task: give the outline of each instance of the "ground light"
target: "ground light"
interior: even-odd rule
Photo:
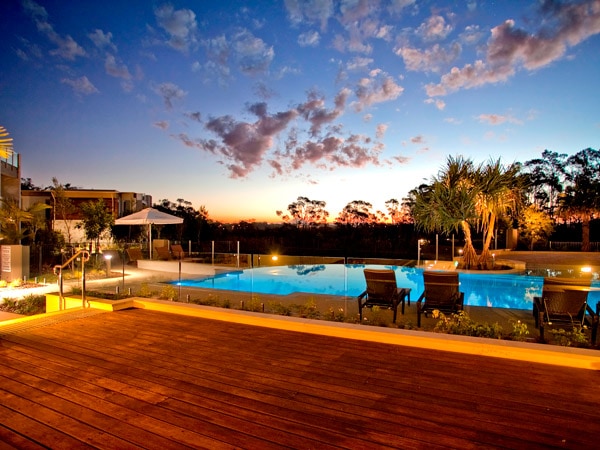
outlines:
[[[105,253],[104,258],[106,261],[106,274],[107,278],[110,277],[111,269],[111,263],[112,255],[110,254],[106,254]]]

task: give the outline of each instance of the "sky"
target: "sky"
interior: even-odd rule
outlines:
[[[76,187],[146,193],[157,201],[185,199],[195,208],[205,206],[211,219],[223,222],[254,221],[279,222],[278,214],[300,197],[323,201],[333,220],[350,201],[368,201],[374,211],[386,211],[386,200],[402,200],[409,192],[438,173],[448,157],[461,155],[478,163],[499,159],[506,164],[539,158],[545,149],[570,155],[583,149],[599,147],[600,0],[467,0],[445,1],[390,0],[170,1],[141,0],[84,2],[61,0],[3,0],[0,5],[0,126],[6,127],[21,158],[22,176],[41,188],[52,184],[52,177]]]

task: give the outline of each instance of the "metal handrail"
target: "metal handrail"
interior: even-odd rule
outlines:
[[[72,262],[79,257],[81,257],[82,261],[81,278],[82,276],[82,308],[86,308],[85,281],[85,262],[89,260],[90,256],[90,252],[87,250],[80,250],[71,257],[71,258],[61,265],[54,265],[54,274],[58,275],[59,279],[59,309],[61,310],[65,309],[66,303],[64,298],[63,289],[63,269],[69,265]]]

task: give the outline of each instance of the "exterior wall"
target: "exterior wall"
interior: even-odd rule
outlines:
[[[70,229],[71,243],[75,244],[86,242],[84,230],[76,227],[82,218],[79,208],[84,202],[103,200],[108,210],[112,212],[115,219],[124,215],[152,206],[152,197],[146,194],[129,192],[122,193],[115,190],[68,190],[64,191],[66,197],[75,206],[75,211],[66,218],[60,217],[55,210],[56,201],[53,191],[39,190],[22,190],[22,207],[26,209],[37,203],[45,203],[53,208],[46,210],[46,219],[50,222],[52,229],[62,233],[65,237],[69,234],[65,230]],[[100,240],[106,242],[105,238]]]
[[[9,159],[0,158],[0,199],[8,199],[10,198],[15,199],[20,203],[21,193],[20,186],[21,180],[20,155],[14,152]]]

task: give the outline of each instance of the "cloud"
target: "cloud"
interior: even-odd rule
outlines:
[[[426,50],[421,50],[407,46],[396,49],[395,53],[403,58],[407,70],[411,71],[438,72],[457,58],[460,54],[462,50],[461,45],[455,42],[448,49],[436,44]]]
[[[374,62],[374,58],[359,57],[355,57],[350,59],[346,65],[346,69],[351,71],[360,70],[364,70],[368,68],[368,66]]]
[[[384,136],[389,126],[388,124],[379,124],[378,126],[377,124],[376,134],[376,138],[378,139],[382,139]]]
[[[333,0],[285,0],[284,2],[288,15],[289,20],[295,25],[306,23],[310,24],[319,23],[321,30],[326,30],[328,21],[333,16],[334,10],[334,5]]]
[[[360,168],[370,164],[379,165],[379,156],[384,147],[379,143],[372,143],[369,137],[354,134],[346,138],[338,136],[330,136],[317,140],[309,140],[301,144],[294,140],[286,143],[286,153],[281,155],[284,161],[289,162],[289,170],[298,170],[307,163],[319,168],[331,170],[337,167],[345,167]]]
[[[375,104],[394,100],[400,96],[404,89],[395,82],[393,78],[380,71],[375,70],[371,72],[370,77],[361,79],[356,87],[355,92],[357,99],[352,105],[356,112],[359,112],[365,108]]]
[[[544,2],[542,6],[542,17],[536,20],[543,24],[535,35],[515,26],[515,20],[508,20],[492,29],[490,38],[487,44],[486,59],[467,64],[461,68],[453,67],[449,73],[443,75],[438,84],[427,84],[426,91],[429,96],[442,96],[461,89],[467,89],[505,81],[516,73],[521,67],[528,71],[540,69],[563,57],[569,48],[577,45],[591,36],[600,33],[600,0],[590,0],[577,3]]]
[[[164,131],[168,129],[170,125],[168,121],[158,121],[153,124],[153,126]]]
[[[410,139],[411,143],[416,144],[420,144],[425,143],[425,140],[423,136],[422,135],[419,135],[415,136]]]
[[[199,123],[202,123],[202,116],[200,112],[190,112],[183,114],[187,117]]]
[[[382,142],[374,142],[370,137],[354,134],[342,137],[342,125],[330,125],[322,137],[321,132],[323,126],[331,123],[343,113],[348,97],[352,92],[348,89],[341,89],[336,96],[333,109],[326,108],[324,98],[314,92],[309,93],[307,100],[293,108],[273,114],[269,114],[266,102],[258,102],[247,105],[247,111],[256,117],[256,121],[238,120],[229,115],[210,118],[204,122],[204,128],[215,136],[215,138],[194,140],[184,133],[173,137],[186,146],[214,154],[222,158],[220,162],[226,166],[231,178],[244,178],[265,163],[272,168],[275,175],[284,175],[300,169],[307,163],[320,168],[332,169],[336,167],[362,167],[368,164],[379,164],[379,156],[384,148]],[[302,142],[298,138],[298,130],[288,126],[297,118],[301,118],[310,124],[310,138]],[[283,132],[287,132],[282,149],[275,146],[276,140]],[[381,139],[388,125],[382,124],[377,127],[377,134]]]
[[[88,36],[92,41],[96,47],[102,50],[108,49],[114,51],[112,52],[117,52],[117,47],[112,41],[112,36],[113,36],[111,32],[105,33],[101,29],[96,29],[93,33],[89,33]]]
[[[248,75],[255,75],[267,71],[275,55],[273,48],[266,45],[262,39],[256,37],[246,30],[242,30],[234,36],[232,45],[235,52],[239,68],[242,72]]]
[[[436,108],[441,111],[445,109],[446,104],[443,100],[439,99],[435,99],[429,98],[424,101],[427,104],[435,104]]]
[[[154,87],[154,91],[159,95],[163,97],[163,100],[167,109],[170,110],[173,108],[173,103],[175,100],[179,100],[184,99],[187,93],[173,83],[167,82]]]
[[[87,56],[85,51],[70,35],[62,36],[55,32],[53,27],[48,21],[48,15],[44,7],[30,0],[24,0],[22,4],[25,11],[31,18],[34,22],[39,32],[45,35],[57,48],[48,52],[54,56],[58,56],[64,59],[72,61],[79,57]]]
[[[249,111],[256,115],[257,119],[254,123],[239,121],[228,115],[212,118],[205,125],[206,129],[218,136],[219,142],[212,140],[201,140],[201,149],[220,155],[228,162],[226,164],[232,178],[240,178],[246,176],[262,163],[266,154],[273,145],[273,139],[297,116],[297,112],[293,110],[285,111],[272,115],[268,114],[266,104],[259,103],[248,106]]]
[[[420,36],[424,41],[429,41],[442,40],[446,38],[452,31],[452,26],[446,23],[445,19],[442,16],[436,15],[430,17],[417,28],[416,34]]]
[[[302,47],[314,47],[318,46],[320,39],[320,34],[315,31],[310,32],[306,32],[299,35],[297,43]]]
[[[332,111],[325,108],[325,101],[323,97],[314,92],[309,93],[307,101],[297,106],[298,113],[307,121],[311,124],[310,130],[311,136],[316,136],[320,131],[323,125],[332,122],[340,116],[344,111],[347,99],[351,92],[349,89],[344,88],[337,93],[334,102],[335,107]]]
[[[416,4],[416,0],[391,0],[391,4],[388,8],[391,14],[400,14],[404,9],[408,7]]]
[[[61,83],[71,86],[76,94],[81,95],[88,95],[96,93],[99,93],[98,89],[92,84],[86,76],[82,76],[82,77],[75,79],[62,78]]]
[[[488,114],[480,114],[477,118],[479,122],[483,123],[487,123],[491,125],[498,125],[502,124],[506,122],[521,125],[524,123],[521,120],[517,119],[512,116],[508,115]]]
[[[189,48],[197,43],[196,37],[197,29],[196,15],[192,10],[188,9],[175,10],[171,4],[165,4],[155,9],[155,16],[158,24],[162,29],[166,31],[169,36],[167,44],[173,48],[180,51],[186,52]]]
[[[125,65],[118,65],[114,56],[110,54],[108,54],[105,59],[105,67],[106,73],[114,77],[121,78],[125,80],[131,80],[132,77],[129,71]]]
[[[450,72],[442,76],[439,84],[430,83],[425,86],[427,95],[431,97],[436,96],[443,96],[461,89],[468,89],[485,85],[486,84],[494,84],[500,82],[505,81],[515,73],[515,69],[511,66],[505,66],[501,68],[492,69],[481,60],[477,60],[474,64],[467,64],[462,68],[453,67]]]
[[[411,158],[409,157],[399,155],[395,156],[394,156],[391,158],[402,165],[408,164],[410,162]]]

